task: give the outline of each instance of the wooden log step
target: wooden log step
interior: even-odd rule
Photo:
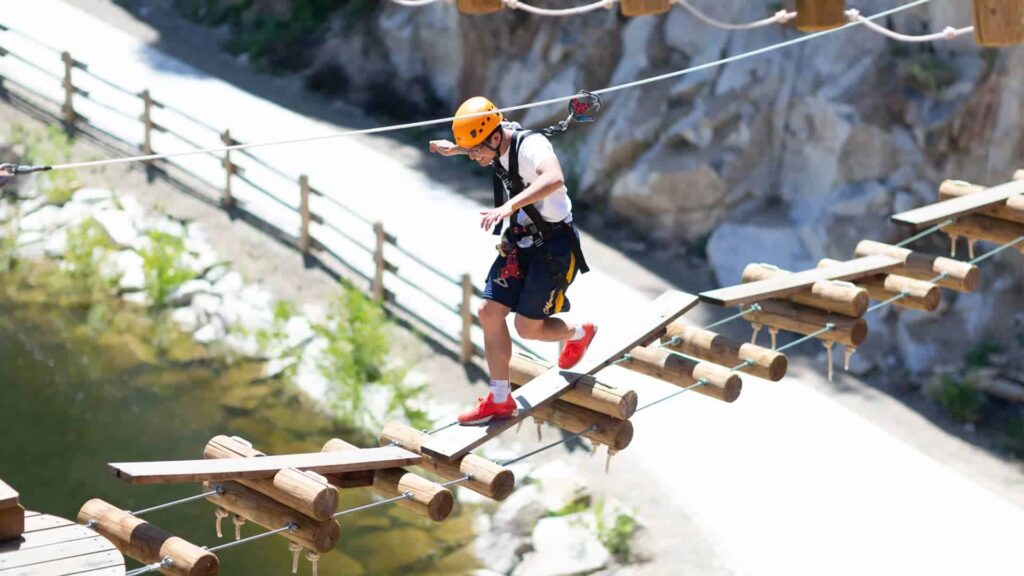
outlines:
[[[803,32],[816,32],[841,27],[847,24],[847,20],[845,16],[845,0],[796,0],[796,27]]]
[[[936,310],[941,301],[941,290],[938,285],[924,281],[894,274],[886,274],[877,276],[862,278],[857,281],[857,285],[865,289],[873,301],[886,301],[906,291],[907,295],[900,299],[893,302],[895,306],[929,312]],[[817,264],[822,267],[837,265],[840,261],[829,259],[822,259]]]
[[[662,14],[668,12],[671,8],[671,0],[620,0],[620,7],[622,15],[627,17],[631,17]]]
[[[753,364],[740,371],[773,381],[780,381],[785,375],[788,368],[788,360],[784,354],[753,344],[740,342],[714,332],[685,324],[681,321],[675,321],[668,326],[662,340],[663,347],[730,368],[748,361]],[[674,339],[676,344],[666,344]]]
[[[502,0],[457,0],[457,8],[461,13],[471,15],[490,14],[501,10],[503,6]]]
[[[158,563],[165,558],[171,558],[172,562],[169,566],[159,568],[160,572],[173,576],[213,576],[219,574],[220,567],[218,558],[213,554],[185,540],[175,536],[158,527],[100,499],[91,499],[80,509],[77,519],[80,524],[90,524],[92,529],[115,545],[120,552],[144,564]]]
[[[813,283],[808,290],[787,295],[785,299],[807,306],[858,318],[864,315],[869,305],[870,298],[866,291],[849,283],[832,280],[824,280]],[[792,274],[792,272],[770,265],[754,263],[747,266],[744,270],[742,276],[742,281],[746,283],[754,282]]]
[[[281,536],[302,546],[323,553],[331,551],[340,539],[341,529],[338,520],[318,521],[296,511],[263,494],[234,481],[225,480],[203,481],[203,492],[209,492],[219,488],[219,493],[208,495],[207,500],[229,512],[259,525],[268,530],[279,529],[289,524],[293,525],[294,529],[281,532]]]
[[[19,538],[25,530],[25,509],[20,505],[18,492],[0,479],[0,542],[13,539]]]
[[[763,311],[750,313],[746,317],[749,321],[771,327],[807,335],[817,332],[830,323],[836,325],[833,330],[821,333],[816,338],[826,342],[834,342],[856,348],[866,339],[868,331],[867,322],[862,318],[855,319],[841,315],[828,313],[820,310],[784,301],[773,300],[760,303]]]
[[[325,474],[330,474],[354,471],[382,469],[413,464],[419,460],[419,456],[408,451],[392,447],[368,448],[354,453],[315,453],[231,459],[120,463],[108,464],[108,470],[115,476],[134,484],[144,484],[201,481],[206,480],[272,478],[281,470],[288,467]]]
[[[570,388],[583,376],[592,375],[616,361],[637,345],[644,345],[658,338],[667,324],[679,317],[698,303],[698,298],[684,292],[671,290],[665,292],[646,308],[619,326],[604,326],[587,354],[571,372],[554,368],[514,392],[513,397],[520,410],[516,417],[491,422],[484,426],[454,426],[434,434],[421,448],[424,454],[451,460],[459,458],[518,423],[538,407],[552,401]]]
[[[637,393],[631,389],[614,387],[592,376],[586,376],[577,381],[576,385],[561,396],[559,400],[619,419],[629,419],[636,410],[638,399]],[[553,367],[550,363],[520,354],[513,354],[510,365],[510,383],[516,387],[524,385]]]
[[[1018,1],[1010,0],[973,0],[974,16],[974,35],[978,45],[990,47],[999,47],[1016,45],[1024,42],[1024,4]]]
[[[1010,197],[1004,203],[991,205],[981,209],[976,213],[1008,221],[1024,224],[1024,194]],[[939,200],[945,200],[982,192],[987,189],[985,187],[958,180],[946,180],[941,183],[939,190]]]
[[[338,493],[336,488],[328,483],[324,477],[312,472],[304,472],[294,468],[281,469],[272,479],[239,479],[238,482],[279,502],[311,518],[322,521],[329,520],[338,509]],[[209,459],[265,457],[265,454],[251,447],[249,443],[241,439],[220,435],[210,440],[204,450],[204,457]]]
[[[1001,204],[1011,197],[1024,193],[1024,180],[1017,180],[992,187],[980,192],[954,198],[896,214],[891,217],[894,222],[911,225],[917,228],[923,228],[953,218],[957,218],[977,212],[989,206]]]
[[[728,368],[709,362],[696,362],[665,350],[652,347],[639,347],[632,350],[630,356],[621,366],[681,387],[691,386],[703,378],[707,383],[692,390],[696,392],[726,402],[733,402],[739,397],[742,387],[742,380],[737,372],[733,372]]]
[[[862,240],[855,248],[856,256],[879,255],[887,256],[899,261],[899,266],[889,271],[890,273],[930,282],[941,274],[948,274],[947,278],[933,282],[937,285],[962,292],[972,292],[977,289],[980,279],[980,273],[978,267],[954,259],[924,254],[907,249],[871,240]]]
[[[954,223],[941,230],[952,238],[964,237],[974,241],[981,240],[1001,245],[1011,243],[1024,236],[1024,224],[1017,223],[982,215],[971,215],[960,218]],[[1015,249],[1019,252],[1024,253],[1024,240],[1015,245]],[[974,253],[973,246],[970,253]]]
[[[515,481],[513,471],[472,453],[454,461],[449,461],[425,455],[417,464],[422,469],[447,481],[459,479],[468,474],[473,475],[471,479],[459,485],[497,501],[506,499],[514,488]],[[422,444],[430,438],[426,433],[398,422],[390,422],[384,428],[378,440],[382,446],[391,445],[394,441],[404,448],[416,453],[420,453]]]
[[[408,492],[412,494],[412,498],[397,501],[398,506],[436,522],[444,521],[450,514],[454,505],[454,497],[451,491],[437,483],[401,468],[393,468],[375,471],[371,484],[373,491],[383,498],[388,499],[403,495]],[[359,450],[359,448],[340,439],[333,439],[324,444],[323,451],[346,451]]]
[[[573,434],[579,434],[592,427],[596,428],[582,435],[595,443],[605,445],[616,451],[624,450],[632,442],[634,430],[632,423],[628,420],[621,420],[572,404],[559,400],[539,408],[531,414],[537,420],[548,423]]]
[[[786,276],[779,276],[760,281],[737,285],[701,293],[701,300],[720,306],[727,307],[758,302],[772,298],[782,298],[811,288],[815,283],[825,280],[852,280],[885,272],[900,265],[898,261],[890,257],[882,255],[871,255],[844,262],[842,266],[796,272]]]

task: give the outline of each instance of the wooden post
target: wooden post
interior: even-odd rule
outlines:
[[[668,12],[671,8],[671,0],[620,0],[622,16],[631,17],[662,14]]]
[[[457,0],[457,8],[461,13],[474,15],[481,14],[487,14],[496,12],[502,9],[503,5],[502,0]]]
[[[928,282],[894,274],[888,274],[861,278],[857,280],[857,285],[867,290],[872,300],[879,301],[884,301],[894,297],[906,291],[907,295],[900,299],[893,302],[893,305],[929,312],[936,310],[941,300],[941,290],[937,285]],[[823,259],[818,262],[818,267],[824,267],[839,264],[839,260]]]
[[[310,214],[309,199],[310,189],[307,175],[304,174],[299,177],[300,193],[300,210],[301,218],[300,241],[300,250],[304,257],[308,257],[310,252],[310,233],[309,229],[310,223]]]
[[[859,257],[874,255],[887,256],[903,262],[903,266],[890,271],[891,273],[921,280],[930,281],[941,273],[948,274],[948,278],[934,282],[940,286],[963,292],[972,292],[977,289],[980,276],[978,267],[949,258],[932,256],[875,241],[863,240],[855,247],[855,255]]]
[[[120,552],[144,564],[158,563],[169,557],[169,566],[163,566],[158,569],[162,573],[173,576],[214,576],[219,574],[219,560],[215,555],[125,511],[99,499],[91,499],[81,509],[77,518],[79,523],[90,525],[98,533],[115,545]]]
[[[294,529],[281,532],[282,537],[321,553],[325,553],[333,549],[340,538],[341,532],[340,525],[336,520],[316,521],[273,499],[234,481],[217,481],[205,481],[202,486],[203,492],[209,492],[220,486],[222,493],[212,494],[206,497],[213,504],[241,517],[254,522],[269,530],[278,529],[290,524],[294,525]]]
[[[638,396],[635,390],[615,388],[591,376],[587,376],[578,381],[575,386],[558,399],[618,419],[625,420],[630,418],[637,408]],[[510,381],[513,386],[520,387],[550,369],[552,365],[546,362],[514,353],[510,363]],[[605,371],[601,376],[608,377],[609,373]]]
[[[462,321],[460,360],[463,364],[469,363],[472,359],[475,351],[471,336],[474,313],[471,307],[473,292],[473,286],[470,274],[467,273],[462,275],[461,281],[462,289],[462,303],[460,308]]]
[[[384,274],[385,270],[384,247],[386,238],[384,228],[382,222],[376,222],[373,227],[375,235],[374,264],[374,276],[372,284],[372,292],[373,298],[379,301],[383,301],[384,297]]]
[[[142,91],[141,96],[144,106],[142,119],[144,127],[144,137],[142,151],[144,155],[153,155],[152,140],[153,123],[151,114],[153,103],[150,93],[147,89]],[[153,160],[148,160],[144,163],[150,168],[153,164]]]
[[[1024,42],[1024,2],[1017,0],[974,0],[974,30],[976,42],[983,46],[995,47],[1015,45]]]
[[[235,203],[232,192],[232,176],[235,172],[235,167],[231,160],[231,152],[227,149],[222,163],[226,174],[223,203],[224,208],[229,210],[234,208]],[[229,147],[234,145],[234,142],[230,135],[230,130],[225,130],[221,136],[222,141],[224,145]]]
[[[808,306],[853,317],[860,317],[864,315],[869,305],[869,295],[865,290],[848,283],[829,280],[823,280],[814,283],[808,291],[789,295],[785,299]],[[779,276],[792,275],[789,271],[762,264],[750,264],[743,270],[742,281],[746,283],[758,281]]]
[[[1018,195],[1010,198],[1004,203],[985,207],[975,213],[1016,223],[1024,224],[1024,195]],[[939,200],[946,200],[983,191],[985,187],[971,184],[966,182],[951,180],[945,180],[939,187]]]
[[[797,0],[796,5],[797,16],[796,21],[797,28],[804,32],[814,32],[836,28],[843,26],[847,23],[845,12],[845,0]]]
[[[63,111],[64,121],[68,130],[74,130],[77,117],[73,103],[73,98],[75,90],[72,79],[72,72],[74,65],[74,61],[69,52],[64,51],[61,55],[64,65],[64,74],[63,85],[65,92],[65,100],[63,106]]]
[[[24,531],[24,516],[25,512],[24,508],[20,505],[18,492],[2,481],[0,479],[0,542],[7,540],[19,538]]]
[[[447,481],[458,479],[469,473],[473,477],[459,485],[495,500],[500,501],[508,497],[516,485],[512,471],[491,461],[470,453],[453,461],[447,461],[431,457],[421,452],[421,446],[431,437],[425,433],[401,423],[391,422],[384,427],[379,440],[381,446],[389,445],[396,441],[405,449],[422,455],[423,458],[417,466]]]
[[[675,338],[677,344],[665,344],[666,348],[706,360],[715,364],[731,368],[747,361],[753,363],[740,371],[773,381],[780,381],[785,375],[788,368],[788,359],[784,354],[753,344],[737,341],[711,331],[687,325],[678,320],[668,326],[662,340],[663,344]]]
[[[329,520],[338,508],[338,491],[318,474],[305,472],[292,468],[284,468],[271,479],[239,479],[238,482],[316,520],[323,521]],[[210,440],[204,450],[204,458],[212,459],[229,458],[247,458],[265,456],[265,454],[234,438],[221,435]]]
[[[708,362],[696,362],[665,350],[651,347],[636,347],[629,354],[629,358],[619,365],[681,387],[691,386],[703,378],[708,382],[704,385],[694,388],[693,391],[726,402],[733,402],[739,397],[742,387],[742,382],[739,374],[719,365]]]
[[[373,474],[372,489],[380,496],[386,499],[397,497],[407,493],[413,494],[411,498],[397,501],[397,505],[436,522],[444,521],[450,514],[454,505],[454,496],[450,490],[423,477],[400,468],[378,470]],[[359,450],[358,447],[339,439],[332,439],[325,444],[321,451],[348,451]]]
[[[745,317],[751,322],[806,335],[816,333],[830,323],[836,326],[832,330],[819,334],[816,338],[828,342],[835,342],[852,347],[857,347],[866,339],[868,331],[867,322],[862,318],[855,319],[845,316],[827,313],[817,309],[782,301],[770,300],[761,303],[762,312],[752,312]]]

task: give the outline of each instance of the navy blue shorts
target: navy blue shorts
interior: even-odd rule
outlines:
[[[518,248],[518,257],[522,278],[500,278],[501,270],[506,264],[508,258],[498,255],[490,269],[483,294],[483,299],[495,301],[508,307],[514,312],[530,319],[543,319],[555,314],[568,311],[571,306],[555,275],[560,275],[571,285],[577,274],[577,265],[575,256],[572,251],[572,236],[576,234],[575,228],[564,228],[558,232],[541,247]],[[548,264],[543,252],[550,249],[553,264]]]

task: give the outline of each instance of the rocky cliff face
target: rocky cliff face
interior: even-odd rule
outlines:
[[[954,177],[988,185],[1003,182],[1024,162],[1024,49],[981,50],[970,37],[924,45],[897,44],[865,29],[853,29],[727,65],[607,95],[598,122],[559,139],[558,148],[575,196],[598,208],[627,218],[663,241],[705,245],[720,285],[736,283],[745,262],[767,261],[792,270],[811,267],[822,257],[846,258],[862,237],[891,241],[910,233],[888,224],[888,214],[936,200],[939,181]],[[330,17],[327,39],[316,47],[308,73],[311,85],[369,110],[407,117],[449,114],[464,97],[484,93],[501,105],[513,105],[646,78],[791,39],[801,34],[790,25],[736,33],[711,27],[678,6],[664,16],[625,19],[614,9],[560,20],[509,11],[487,16],[463,16],[446,1],[418,9],[383,3],[357,2]],[[1019,254],[1011,253],[985,265],[982,295],[947,295],[946,313],[922,319],[904,311],[873,323],[874,341],[887,353],[897,351],[912,368],[923,368],[940,358],[944,347],[930,345],[935,333],[961,329],[960,341],[1006,334],[1014,314],[996,314],[997,304],[1020,310],[1019,290],[1001,284],[1019,285]],[[883,23],[905,33],[923,33],[971,23],[971,3],[940,2],[901,14]],[[710,16],[733,22],[753,21],[776,9],[743,0],[696,1]],[[562,116],[562,107],[533,109],[516,119],[528,126],[544,125]],[[855,6],[867,15],[892,6],[883,0],[858,0]],[[287,2],[261,0],[251,10],[273,13],[287,10]],[[937,253],[949,248],[940,235],[914,246]]]

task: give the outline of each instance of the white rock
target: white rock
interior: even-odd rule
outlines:
[[[791,214],[797,221],[801,222],[818,217],[823,200],[835,184],[839,170],[839,159],[842,148],[851,129],[849,122],[841,117],[839,109],[833,104],[814,97],[794,102],[787,125],[790,135],[783,157],[780,186],[783,198],[791,203]]]
[[[497,532],[484,532],[479,534],[473,543],[475,554],[488,569],[499,574],[509,574],[516,566],[520,559],[520,549],[529,548],[529,539],[523,536],[518,536]]]
[[[207,280],[203,279],[193,279],[183,283],[170,294],[169,301],[174,303],[178,306],[185,306],[190,303],[197,293],[210,292],[213,290],[212,284]]]
[[[171,319],[183,330],[187,332],[193,332],[198,329],[200,322],[197,312],[192,307],[181,307],[174,310],[171,315]]]
[[[120,210],[106,210],[97,212],[93,215],[94,219],[102,226],[115,244],[122,247],[129,247],[134,245],[139,237],[139,233],[135,226],[132,216],[128,212]]]
[[[207,294],[201,293],[193,296],[191,303],[191,308],[196,312],[197,316],[201,321],[205,321],[217,313],[220,308],[222,298],[218,295],[214,294]]]
[[[222,323],[214,319],[197,330],[193,333],[193,337],[196,341],[204,344],[208,344],[222,339],[226,336],[226,332]]]
[[[771,227],[748,224],[725,223],[721,225],[711,234],[707,246],[708,259],[715,271],[719,285],[724,286],[740,283],[743,269],[748,263],[764,262],[789,270],[802,270],[815,267],[815,262],[805,249],[797,232],[790,226],[785,224],[778,227]]]
[[[61,208],[51,205],[47,205],[28,215],[23,217],[19,222],[19,227],[21,231],[28,232],[46,232],[64,224],[65,220]]]
[[[107,201],[112,201],[114,197],[113,192],[107,189],[95,188],[82,188],[75,192],[72,197],[72,202],[88,204],[95,204]]]
[[[892,205],[892,198],[889,189],[876,181],[868,182],[839,187],[831,195],[828,204],[830,213],[836,216],[847,217],[856,217],[870,215],[881,215],[888,214]]]
[[[228,272],[222,277],[214,283],[214,287],[215,291],[223,295],[231,294],[235,294],[241,291],[244,286],[244,281],[241,275],[236,271],[233,270]]]
[[[586,574],[605,567],[611,559],[610,555],[595,535],[596,531],[593,513],[586,512],[560,517],[547,517],[538,521],[532,533],[532,543],[534,551],[524,555],[523,560],[513,572],[513,576],[550,576]]]
[[[540,488],[537,484],[526,484],[512,493],[499,507],[492,517],[493,531],[500,534],[513,535],[528,535],[538,520],[549,511],[541,499]]]
[[[108,271],[111,274],[120,276],[119,285],[122,290],[143,290],[146,286],[146,281],[144,269],[144,260],[139,254],[131,250],[123,250],[111,254],[107,261]]]
[[[143,306],[148,306],[149,302],[148,295],[144,292],[131,292],[124,294],[121,298],[126,302]]]
[[[44,244],[44,251],[47,257],[52,258],[58,258],[63,256],[67,248],[67,228],[61,228],[48,235]]]

